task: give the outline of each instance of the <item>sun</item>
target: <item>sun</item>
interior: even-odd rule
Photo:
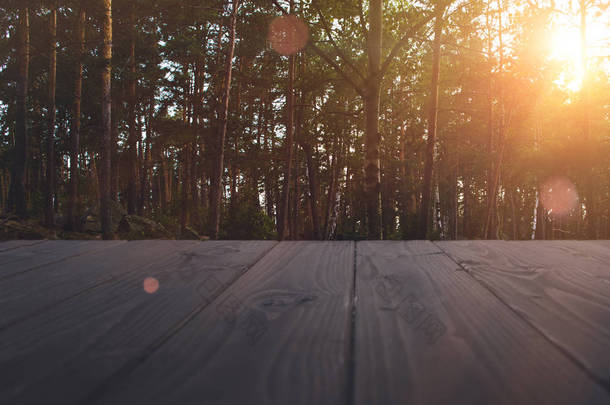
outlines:
[[[580,33],[578,28],[570,28],[560,27],[555,29],[551,37],[551,50],[550,57],[562,65],[562,69],[557,84],[564,88],[573,91],[577,91],[581,88],[585,75],[585,69],[582,63],[581,42]]]
[[[608,28],[601,18],[588,21],[586,33],[587,66],[583,66],[581,34],[578,23],[567,19],[555,21],[555,27],[550,35],[549,54],[550,58],[561,66],[561,72],[556,82],[562,88],[575,92],[579,92],[587,75],[587,71],[591,69],[592,60],[599,59],[599,54],[607,54],[608,48]]]

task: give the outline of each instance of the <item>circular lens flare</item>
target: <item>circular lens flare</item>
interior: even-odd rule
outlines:
[[[300,19],[292,14],[275,18],[270,24],[268,38],[273,49],[280,54],[285,56],[292,55],[304,48],[308,40],[309,34],[307,25]]]
[[[541,197],[541,203],[550,215],[560,216],[567,215],[577,206],[579,198],[575,185],[568,179],[564,177],[552,177],[545,181],[540,187]]]
[[[148,277],[144,279],[143,283],[143,287],[145,291],[149,294],[152,294],[156,292],[159,288],[159,282],[156,278],[152,277]]]

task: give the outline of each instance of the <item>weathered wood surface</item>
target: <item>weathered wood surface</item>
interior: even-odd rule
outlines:
[[[486,404],[527,404],[550,403],[554,404],[603,403],[609,399],[607,393],[537,332],[515,314],[455,263],[439,251],[432,243],[416,244],[409,242],[360,242],[357,246],[357,289],[355,359],[355,404]]]
[[[136,242],[18,241],[0,243],[0,404],[243,404],[473,404],[610,404],[609,366],[610,362],[610,241],[494,242],[340,242],[140,241]],[[152,276],[160,285],[155,293],[145,293],[142,281]]]
[[[276,242],[151,242],[145,243],[130,243],[132,249],[144,250],[151,260],[144,260],[144,255],[137,256],[142,266],[132,269],[118,266],[118,258],[101,261],[98,268],[116,276],[113,280],[102,284],[85,295],[79,295],[0,333],[0,403],[40,404],[49,398],[60,398],[63,404],[77,403],[115,374],[134,366],[179,328],[270,249]],[[159,290],[150,294],[143,291],[143,279],[153,277],[159,281]],[[114,252],[125,256],[126,251]],[[87,274],[88,268],[80,271]]]
[[[45,242],[45,240],[12,240],[8,241],[4,241],[0,242],[0,252],[2,252],[15,249]]]
[[[99,245],[100,242],[79,242],[65,241],[59,245],[61,252],[67,255],[71,244],[75,251],[87,250],[82,245],[91,244],[88,255],[73,255],[65,259],[37,269],[16,274],[0,280],[0,305],[3,309],[0,313],[0,331],[19,321],[51,307],[56,304],[84,293],[89,290],[122,276],[130,271],[154,262],[178,250],[201,244],[195,241],[138,241]],[[0,270],[15,265],[10,263],[0,266]],[[45,250],[43,256],[58,256],[50,254]]]
[[[153,403],[162,404],[342,404],[346,402],[351,311],[351,293],[354,253],[353,242],[284,242],[274,248],[259,262],[173,337],[171,344],[164,345],[131,374],[112,384],[95,403],[116,404]]]
[[[603,384],[610,388],[610,260],[610,248],[605,248],[601,245],[582,242],[544,242],[540,243],[522,242],[487,241],[483,242],[443,242],[437,244],[494,294],[546,337],[570,356],[589,373]]]
[[[90,252],[101,251],[127,242],[121,241],[73,241],[55,240],[37,243],[27,246],[23,246],[17,249],[10,249],[0,252],[0,279],[22,272],[43,267],[43,266],[60,262],[67,259],[80,256]]]

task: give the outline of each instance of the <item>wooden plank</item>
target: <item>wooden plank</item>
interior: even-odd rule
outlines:
[[[531,241],[511,241],[506,243],[515,244],[509,248],[516,249],[525,249],[530,252],[533,252],[535,257],[541,256],[534,254],[542,248],[545,252],[543,257],[554,257],[557,252],[560,255],[562,262],[568,258],[570,259],[570,266],[574,265],[574,269],[584,272],[606,282],[610,282],[610,244],[606,241],[580,241],[554,240],[552,241],[536,241],[532,243]]]
[[[123,367],[139,360],[158,345],[210,301],[277,243],[272,241],[244,242],[223,241],[199,242],[180,242],[162,241],[171,249],[165,249],[167,256],[148,263],[116,281],[108,283],[11,328],[0,334],[0,403],[23,404],[58,403],[67,404],[78,403],[92,390]],[[155,277],[160,285],[155,293],[147,293],[143,288],[143,279]]]
[[[593,376],[610,388],[610,287],[608,265],[587,254],[575,243],[567,243],[572,247],[566,251],[566,242],[515,242],[487,241],[483,242],[438,243],[441,247],[465,267],[469,272],[514,310],[519,313],[538,330],[572,357]]]
[[[32,245],[24,249],[16,249],[0,252],[0,279],[25,271],[35,268],[39,268],[47,264],[56,263],[69,258],[114,247],[118,245],[126,243],[125,241],[76,241],[54,240]]]
[[[154,404],[340,404],[346,402],[348,370],[354,249],[353,242],[282,242],[163,346],[132,372],[117,378],[98,391],[102,396],[88,399],[90,403],[127,404],[139,403]]]
[[[16,249],[46,242],[46,240],[12,240],[8,241],[4,241],[0,242],[0,252],[2,252]]]
[[[404,254],[414,250],[408,242],[366,242],[357,243],[355,364],[354,385],[355,404],[585,404],[607,404],[610,399],[608,393],[537,332],[444,254]]]
[[[0,280],[0,308],[0,331],[41,311],[47,310],[57,304],[70,299],[92,288],[124,276],[128,272],[156,261],[178,250],[196,246],[202,243],[198,241],[136,241],[110,245],[105,249],[99,249],[99,242],[80,242],[84,244],[94,244],[94,251],[44,266],[36,271],[15,274],[11,277]]]

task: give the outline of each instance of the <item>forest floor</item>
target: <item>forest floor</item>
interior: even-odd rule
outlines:
[[[55,218],[56,227],[46,227],[43,218],[34,218],[22,219],[14,215],[0,216],[0,241],[7,240],[36,240],[43,239],[54,240],[58,239],[73,240],[97,240],[102,239],[101,226],[98,207],[90,207],[79,218],[76,226],[77,230],[69,230],[64,217],[59,216]],[[199,235],[196,231],[188,227],[183,232],[179,229],[168,228],[149,218],[136,215],[129,215],[120,204],[115,203],[111,205],[112,230],[117,239],[131,240],[158,239],[205,240],[209,237]]]

